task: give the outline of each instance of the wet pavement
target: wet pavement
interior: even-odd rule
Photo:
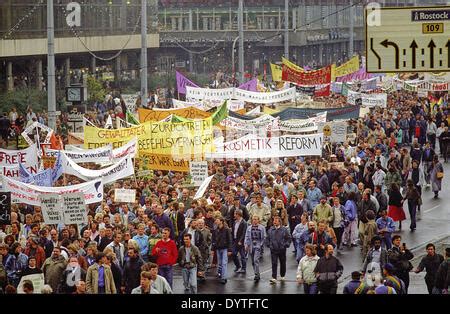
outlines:
[[[296,273],[297,267],[292,245],[287,254],[287,266],[286,281],[272,285],[268,282],[271,277],[271,266],[270,251],[266,248],[260,264],[261,279],[257,284],[253,280],[254,274],[253,269],[249,260],[246,275],[234,273],[234,263],[229,260],[228,269],[228,284],[221,284],[219,280],[215,278],[215,268],[208,273],[206,282],[198,283],[198,293],[209,294],[303,294],[303,287],[296,284]],[[430,242],[434,243],[450,235],[450,164],[444,164],[444,180],[439,199],[433,199],[434,194],[428,189],[423,189],[423,205],[421,211],[418,215],[417,228],[414,233],[409,230],[410,221],[407,204],[405,210],[407,220],[403,221],[402,231],[396,233],[402,235],[402,241],[418,256],[425,252],[424,246]],[[338,293],[342,293],[343,286],[348,282],[352,271],[360,270],[363,260],[360,247],[346,248],[336,253],[344,267],[344,273],[340,280]],[[424,280],[424,273],[417,274],[411,273],[410,294],[422,294],[427,292]],[[176,268],[174,278],[174,293],[184,293],[183,283],[180,270]],[[414,259],[413,263],[414,267],[419,263],[420,259]]]

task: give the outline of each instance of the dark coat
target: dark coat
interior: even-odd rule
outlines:
[[[213,231],[212,242],[212,250],[216,250],[227,249],[231,252],[232,246],[232,238],[231,229],[225,226],[222,226],[224,227],[220,229],[218,228]]]
[[[242,245],[244,245],[245,236],[248,225],[246,221],[242,218],[240,223],[235,237],[234,233],[236,221],[233,221],[232,227],[231,230],[233,241],[233,245],[237,246],[240,241],[242,247]]]

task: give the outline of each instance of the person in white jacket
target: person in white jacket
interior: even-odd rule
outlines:
[[[316,255],[316,251],[314,246],[308,243],[305,247],[305,256],[301,258],[301,259],[298,265],[297,274],[297,280],[298,284],[303,284],[305,294],[318,294],[317,280],[315,275],[314,270],[319,259],[320,258]]]
[[[386,173],[383,170],[381,165],[379,164],[376,165],[376,170],[372,177],[373,182],[374,186],[378,185],[382,186],[382,191],[384,192],[386,191],[385,180]]]

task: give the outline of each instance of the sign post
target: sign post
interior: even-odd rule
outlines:
[[[380,8],[373,12],[370,8],[366,8],[366,72],[371,73],[427,72],[441,72],[450,71],[450,39],[448,35],[450,31],[450,6],[440,6],[438,7],[414,7]],[[379,14],[379,23],[370,23],[368,15]]]

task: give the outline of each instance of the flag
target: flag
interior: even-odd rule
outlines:
[[[213,125],[216,125],[226,118],[227,118],[228,114],[227,101],[225,100],[224,102],[216,111],[212,116],[212,121]]]
[[[140,123],[132,113],[127,110],[126,113],[126,122],[130,124],[137,125],[141,124]]]
[[[50,139],[50,148],[53,149],[58,150],[62,150],[63,148],[63,144],[61,140],[60,136],[56,136],[54,132],[53,133]]]
[[[257,90],[257,86],[258,80],[259,79],[255,78],[239,86],[238,88],[241,89],[249,91],[256,92]]]
[[[62,160],[61,154],[59,153],[58,153],[54,167],[51,169],[52,171],[51,177],[52,183],[55,183],[60,177],[63,173]]]
[[[112,120],[111,115],[108,115],[108,116],[105,126],[106,129],[111,129],[113,128],[113,124]]]
[[[187,78],[183,75],[177,71],[176,70],[176,75],[177,89],[178,93],[182,94],[186,94],[186,86],[195,87],[200,87],[194,83]]]
[[[48,169],[41,171],[33,176],[34,184],[38,186],[47,187],[52,187],[52,169]]]
[[[282,80],[282,67],[278,65],[272,63],[270,64],[272,76],[272,81],[277,82],[283,81]]]
[[[25,167],[21,162],[19,165],[19,177],[21,182],[26,183],[32,183],[33,181],[33,176]]]

